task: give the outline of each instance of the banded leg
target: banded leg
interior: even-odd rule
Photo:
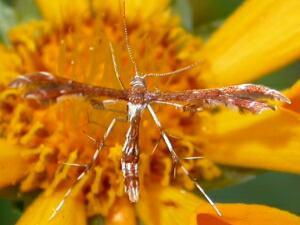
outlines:
[[[116,113],[125,114],[127,114],[128,113],[124,110],[119,109],[115,109],[111,107],[108,106],[113,105],[114,105],[120,102],[118,99],[114,99],[100,100],[95,99],[91,98],[93,99],[89,99],[89,101],[92,107],[97,110],[104,110]]]
[[[117,120],[115,119],[113,119],[109,125],[103,136],[103,139],[97,143],[97,140],[96,142],[98,146],[94,154],[90,163],[85,165],[84,164],[84,169],[78,176],[75,182],[66,192],[63,197],[63,198],[57,206],[49,219],[49,221],[55,218],[55,217],[59,212],[62,208],[67,198],[70,196],[75,185],[82,180],[85,175],[94,167],[99,157],[101,151],[104,146],[105,142],[112,130],[115,125]],[[79,164],[74,164],[74,166],[79,166]]]
[[[196,178],[193,178],[189,172],[183,165],[180,158],[176,153],[170,140],[168,136],[164,130],[163,129],[160,121],[153,109],[151,105],[148,105],[147,107],[155,123],[160,130],[161,134],[169,152],[170,152],[171,156],[173,160],[176,164],[178,163],[185,174],[190,178],[197,188],[207,200],[214,209],[219,216],[222,216],[222,214],[215,204],[206,193],[204,190],[195,179]]]

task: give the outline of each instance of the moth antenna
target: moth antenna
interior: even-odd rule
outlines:
[[[126,15],[125,0],[122,0],[123,6],[122,15],[123,27],[125,39],[125,43],[126,43],[127,50],[130,60],[134,67],[136,77],[137,75],[138,77],[140,73],[139,72],[137,64],[135,58],[133,54],[132,48],[129,41],[128,29],[126,19]],[[120,3],[121,5],[121,2]]]
[[[101,151],[107,138],[111,132],[116,123],[117,120],[114,118],[109,125],[103,136],[102,141],[98,142],[98,146],[92,158],[91,162],[85,165],[85,167],[84,171],[81,172],[76,179],[75,183],[67,190],[62,199],[54,210],[54,211],[51,216],[50,215],[49,221],[53,220],[58,213],[59,213],[68,197],[70,196],[76,184],[80,182],[87,173],[92,169],[99,157]],[[81,164],[71,164],[75,166],[79,165]]]
[[[206,193],[204,190],[195,179],[196,178],[193,178],[187,169],[183,166],[179,157],[175,151],[171,142],[168,136],[164,130],[163,129],[161,123],[159,119],[155,113],[151,105],[147,105],[147,107],[155,123],[160,130],[161,134],[170,153],[173,161],[173,163],[177,164],[178,163],[184,172],[191,180],[197,188],[206,199],[220,217],[222,214],[215,204],[211,199]]]
[[[109,42],[110,49],[112,57],[113,64],[114,68],[115,75],[122,89],[125,89],[125,87],[121,79],[121,77],[119,71],[118,64],[117,64],[114,50],[113,46],[111,42]]]
[[[167,76],[174,75],[190,70],[204,63],[202,62],[204,61],[198,61],[194,63],[184,67],[180,68],[176,70],[164,73],[151,73],[143,75],[143,78],[152,77],[163,77]]]

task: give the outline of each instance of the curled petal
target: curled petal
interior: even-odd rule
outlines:
[[[298,80],[291,88],[285,91],[285,94],[291,99],[292,103],[293,104],[285,105],[284,104],[284,108],[285,108],[289,110],[293,111],[297,113],[300,113],[300,80]]]
[[[50,220],[52,214],[54,210],[62,199],[65,192],[56,192],[51,195],[43,194],[36,199],[26,210],[25,212],[17,223],[17,225],[26,225],[30,224],[41,225],[70,225],[68,224],[77,225],[86,225],[86,216],[84,206],[84,201],[71,196],[66,200],[62,208],[52,220]]]
[[[232,204],[217,204],[223,213],[222,217],[217,216],[210,210],[209,206],[203,205],[200,206],[196,215],[196,223],[191,223],[197,225],[236,225],[272,225],[278,224],[293,225],[300,225],[300,218],[297,216],[282,210],[261,205]]]

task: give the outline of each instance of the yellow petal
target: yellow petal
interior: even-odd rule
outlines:
[[[106,219],[106,225],[135,225],[137,224],[135,215],[134,206],[132,203],[130,203],[127,196],[125,196],[125,197],[117,199],[114,204],[111,208]]]
[[[183,224],[187,224],[187,221],[190,221],[192,215],[195,215],[196,210],[203,201],[199,198],[191,193],[176,188],[168,187],[163,187],[148,187],[147,191],[141,198],[138,204],[137,203],[138,214],[142,221],[146,225],[166,225]]]
[[[89,15],[90,12],[89,9],[91,2],[92,1],[78,0],[55,0],[51,1],[43,0],[36,0],[36,2],[44,17],[45,18],[51,22],[52,24],[60,26],[64,24],[66,24],[67,21],[71,22],[72,21],[79,21]]]
[[[261,205],[232,204],[218,204],[218,206],[222,212],[224,216],[219,217],[211,210],[210,206],[206,205],[201,205],[198,210],[197,216],[196,217],[197,225],[259,225],[300,225],[300,218],[297,216],[282,210],[277,209]]]
[[[300,224],[300,218],[290,213],[277,209],[261,205],[231,204],[217,204],[218,209],[222,212],[223,216],[219,217],[211,206],[205,201],[190,193],[171,187],[150,187],[145,200],[144,196],[138,204],[138,213],[144,225],[172,225],[176,224],[199,225],[278,225],[296,225]]]
[[[22,155],[22,151],[26,150],[11,143],[6,140],[2,139],[0,139],[0,188],[16,184],[17,182],[27,174],[31,164],[30,163],[27,159],[27,158]]]
[[[0,46],[0,82],[3,84],[5,84],[12,80],[12,78],[16,77],[18,69],[22,68],[21,67],[21,60],[18,56],[17,54],[1,45]]]
[[[292,104],[287,104],[283,105],[275,112],[266,112],[259,115],[249,115],[237,114],[236,112],[224,111],[214,116],[214,135],[210,141],[211,145],[207,148],[206,153],[212,160],[221,164],[275,170],[283,171],[287,172],[300,173],[300,121],[299,107],[300,105],[300,82],[297,82],[294,86],[284,93],[291,99]]]
[[[51,1],[43,0],[36,0],[38,6],[42,12],[43,16],[53,24],[56,25],[60,25],[73,23],[75,21],[82,21],[89,16],[93,15],[94,13],[105,12],[110,11],[109,16],[115,15],[119,16],[121,20],[120,2],[123,2],[119,0],[101,1],[72,0],[74,1],[64,0],[55,0]],[[128,20],[140,18],[147,18],[151,17],[153,13],[157,13],[165,9],[169,5],[169,0],[161,0],[158,5],[156,1],[130,0],[132,1],[126,1],[126,16]],[[139,11],[143,10],[142,15]]]
[[[284,107],[289,110],[299,113],[300,113],[300,80],[299,80],[289,89],[284,92],[291,100],[292,104],[288,105],[285,105]]]
[[[244,3],[224,24],[212,37],[205,46],[203,52],[203,57],[207,62],[207,67],[199,79],[204,79],[207,86],[219,86],[240,83],[250,81],[258,78],[267,73],[287,64],[300,57],[300,44],[299,40],[300,32],[300,15],[299,11],[300,5],[300,0],[290,0],[286,1],[274,0],[249,0]]]
[[[157,1],[132,0],[128,1],[126,1],[125,10],[126,8],[126,19],[133,20],[142,20],[150,17],[154,14],[163,16],[163,12],[169,4],[170,0],[163,0],[159,1],[159,5]],[[95,2],[95,7],[98,8],[107,8],[115,15],[121,19],[120,2],[124,1],[116,0],[112,0],[105,3],[101,2],[102,1]],[[140,13],[140,10],[144,11],[142,12],[144,13]],[[96,6],[98,2],[99,6]]]
[[[25,212],[17,223],[17,225],[27,225],[31,224],[38,225],[86,225],[86,217],[84,205],[84,201],[71,196],[66,200],[62,208],[52,220],[49,220],[54,210],[62,199],[65,192],[57,192],[50,195],[43,194],[39,197],[27,208]]]
[[[207,157],[218,163],[237,166],[276,170],[296,173],[300,173],[300,116],[297,114],[288,110],[280,109],[275,112],[266,112],[260,115],[243,115],[227,111],[216,115],[214,127],[215,131],[214,135],[210,141],[210,146],[206,150]]]

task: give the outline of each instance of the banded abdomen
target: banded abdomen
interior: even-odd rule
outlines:
[[[144,105],[129,103],[128,104],[128,117],[130,125],[126,134],[126,139],[123,148],[122,152],[121,165],[124,178],[125,191],[128,195],[131,202],[137,202],[139,198],[139,177],[138,170],[139,164],[138,166],[139,160],[139,130],[141,115],[141,113],[145,107]]]

